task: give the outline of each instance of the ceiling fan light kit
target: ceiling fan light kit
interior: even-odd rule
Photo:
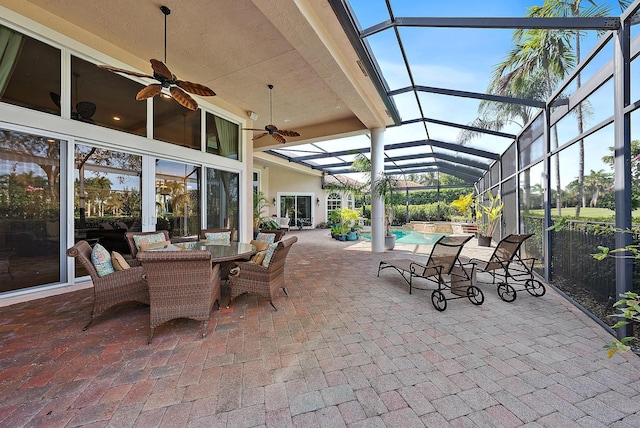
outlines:
[[[296,131],[284,130],[279,130],[273,123],[272,91],[274,87],[272,84],[268,84],[269,92],[270,116],[270,123],[263,128],[265,129],[247,128],[243,128],[244,130],[259,131],[267,131],[262,134],[253,138],[254,141],[265,136],[269,135],[280,144],[285,144],[287,140],[283,137],[297,137],[301,135]],[[257,120],[257,113],[256,118]]]
[[[147,85],[135,95],[137,100],[142,100],[150,98],[162,93],[163,88],[168,89],[170,96],[178,103],[191,110],[197,110],[199,104],[187,93],[203,96],[216,96],[215,92],[211,89],[201,84],[180,80],[173,74],[165,64],[166,60],[167,29],[166,18],[171,12],[167,6],[161,6],[160,9],[165,16],[164,37],[164,62],[154,59],[149,60],[153,71],[153,75],[144,74],[105,65],[99,65],[98,67],[112,72],[126,74],[132,76],[154,79],[160,82]]]

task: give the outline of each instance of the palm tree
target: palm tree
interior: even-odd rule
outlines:
[[[611,173],[607,173],[603,170],[595,171],[591,170],[590,174],[585,177],[585,187],[592,192],[592,197],[590,203],[590,207],[597,207],[598,198],[602,194],[604,190],[610,187],[613,183],[613,178]]]
[[[585,8],[582,7],[582,0],[545,0],[544,4],[540,7],[536,7],[532,8],[531,16],[548,17],[600,17],[609,16],[611,11],[608,5],[599,6],[594,0],[586,0],[590,4]],[[579,142],[579,173],[577,187],[576,217],[579,217],[581,206],[586,206],[586,198],[584,192],[584,142],[581,138]],[[579,30],[575,30],[574,34],[575,38],[575,57],[579,63],[581,54],[581,39],[585,34]],[[576,114],[578,129],[578,136],[584,132],[584,124],[583,107],[580,103],[576,109]],[[627,8],[632,0],[618,0],[621,11]],[[581,74],[576,75],[576,85],[578,89],[581,87]]]

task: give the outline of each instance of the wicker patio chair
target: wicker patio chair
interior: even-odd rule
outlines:
[[[128,244],[130,251],[131,255],[133,259],[131,262],[135,265],[139,265],[139,261],[137,259],[138,248],[135,243],[134,236],[155,235],[153,234],[163,233],[165,237],[165,241],[170,241],[169,234],[168,230],[158,230],[160,231],[144,232],[125,232],[125,238]]]
[[[235,229],[227,228],[213,228],[209,229],[201,229],[199,237],[202,241],[206,239],[206,234],[209,233],[213,233],[230,232],[231,234],[230,240],[233,241],[237,241],[237,235]]]
[[[517,296],[517,290],[525,290],[533,296],[540,297],[544,295],[546,291],[545,287],[541,282],[534,278],[533,272],[533,268],[536,258],[521,258],[520,253],[520,249],[525,240],[534,235],[532,234],[510,234],[499,242],[489,260],[483,260],[475,258],[469,260],[475,264],[479,272],[488,272],[492,277],[492,283],[496,284],[496,277],[501,278],[497,285],[497,292],[500,298],[506,302],[511,302],[515,300]],[[524,280],[524,284],[520,284],[519,288],[515,289],[513,281],[518,282]],[[512,280],[512,284],[509,284],[509,280]]]
[[[431,298],[433,306],[440,311],[446,310],[448,300],[463,298],[468,298],[474,305],[481,305],[485,299],[482,291],[474,283],[475,276],[474,272],[475,268],[473,264],[462,264],[459,258],[462,248],[473,236],[442,236],[434,244],[427,261],[420,261],[407,258],[389,259],[380,261],[378,273],[380,277],[380,271],[389,268],[395,269],[409,285],[410,295],[413,288],[425,290],[425,288],[417,287],[413,282],[413,278],[421,278],[437,284],[438,288],[432,292]],[[454,296],[448,297],[442,292],[448,288]],[[445,281],[444,275],[449,275],[450,282]]]
[[[245,293],[255,293],[268,299],[272,307],[277,311],[277,309],[273,303],[273,298],[279,288],[283,289],[284,293],[288,296],[285,286],[285,266],[286,258],[291,247],[298,239],[295,235],[284,240],[278,242],[268,267],[250,262],[236,262],[236,266],[239,267],[239,273],[235,276],[229,276],[230,292],[230,299],[229,304],[238,296]]]
[[[99,277],[95,268],[91,260],[91,255],[92,249],[86,241],[82,240],[77,242],[74,246],[68,249],[66,253],[69,257],[73,257],[78,260],[87,271],[92,279],[94,294],[94,305],[89,323],[82,329],[85,330],[92,324],[95,319],[101,315],[108,309],[124,302],[139,302],[148,305],[150,301],[148,287],[142,277],[143,271],[142,267],[132,267],[128,269],[114,272],[105,276]]]
[[[218,265],[212,267],[210,251],[205,250],[194,250],[190,251],[140,251],[137,256],[142,265],[149,288],[150,302],[150,332],[148,340],[149,345],[153,338],[155,328],[173,319],[185,318],[202,321],[201,336],[205,338],[213,306],[216,301],[220,307],[220,269]]]
[[[283,229],[276,230],[266,229],[261,229],[259,232],[263,234],[275,234],[274,241],[275,242],[281,241],[284,236],[287,232]]]

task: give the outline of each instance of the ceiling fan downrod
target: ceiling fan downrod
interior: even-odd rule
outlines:
[[[161,6],[160,9],[164,15],[164,61],[165,65],[167,62],[166,58],[167,46],[167,17],[171,12],[171,10],[166,6]]]

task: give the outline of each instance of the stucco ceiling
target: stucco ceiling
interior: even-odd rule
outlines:
[[[172,11],[167,17],[167,66],[181,79],[206,84],[218,94],[209,100],[240,115],[252,110],[259,115],[253,127],[261,128],[269,123],[269,84],[273,84],[273,123],[280,128],[300,131],[301,137],[289,139],[292,144],[321,140],[331,136],[354,134],[373,127],[384,127],[392,122],[370,79],[358,67],[357,58],[328,2],[313,0],[191,0],[187,1],[164,0],[0,0],[0,4],[113,58],[118,63],[146,73],[150,72],[149,58],[164,58],[164,17],[160,5],[167,5]],[[265,149],[273,147],[273,140],[269,138],[256,139],[256,146]]]

